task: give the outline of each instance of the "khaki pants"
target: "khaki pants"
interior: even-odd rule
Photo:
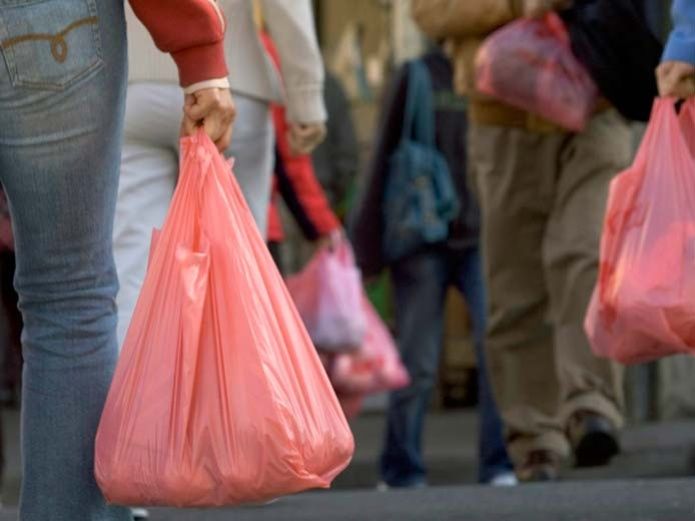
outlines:
[[[483,222],[484,269],[489,298],[487,344],[491,376],[499,407],[507,428],[508,447],[515,464],[521,465],[530,450],[546,449],[565,457],[569,450],[565,432],[566,420],[577,410],[589,410],[604,415],[618,427],[622,425],[622,373],[619,366],[593,356],[583,329],[583,321],[597,275],[599,244],[608,186],[613,176],[628,165],[632,155],[631,134],[628,126],[615,111],[609,110],[596,116],[582,134],[534,133],[523,129],[474,125],[470,130],[470,153],[472,173],[479,193]]]

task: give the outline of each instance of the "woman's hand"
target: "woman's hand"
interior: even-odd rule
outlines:
[[[684,99],[695,95],[695,65],[684,62],[668,61],[661,64],[656,70],[657,82],[660,96],[665,97],[675,97],[680,99]]]
[[[325,123],[321,122],[316,123],[298,124],[292,124],[288,134],[288,139],[292,153],[296,155],[306,155],[311,153],[325,138],[327,132]]]
[[[183,136],[190,135],[196,132],[197,128],[202,126],[205,131],[221,152],[227,149],[231,143],[233,124],[236,114],[234,103],[229,88],[209,88],[200,90],[185,96],[183,111],[184,115],[181,132]]]

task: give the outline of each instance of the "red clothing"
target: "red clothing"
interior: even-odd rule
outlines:
[[[290,149],[287,135],[289,131],[285,107],[278,105],[271,106],[276,138],[276,161],[274,183],[269,210],[268,229],[268,241],[273,242],[282,242],[284,234],[279,212],[276,205],[277,197],[281,195],[306,237],[311,240],[315,240],[339,229],[342,225],[332,210],[321,186],[316,178],[311,157],[307,155],[294,155]],[[279,69],[279,56],[271,39],[267,34],[261,33],[267,51],[275,64]]]
[[[215,0],[129,0],[134,12],[147,28],[159,49],[170,54],[178,66],[181,86],[185,87],[205,80],[224,78],[228,75],[224,51],[224,41],[225,23],[222,13]]]
[[[276,134],[276,161],[273,194],[269,211],[268,232],[268,240],[279,243],[285,238],[279,213],[276,207],[277,197],[281,195],[308,240],[315,240],[339,229],[342,225],[333,212],[321,186],[316,178],[310,155],[293,155],[290,149],[287,137],[289,129],[285,116],[285,108],[276,105],[271,108]]]

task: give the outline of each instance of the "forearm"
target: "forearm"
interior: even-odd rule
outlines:
[[[314,123],[326,121],[327,117],[323,96],[324,71],[322,59],[316,36],[312,9],[310,0],[262,0],[268,28],[277,48],[287,98],[286,103],[288,120],[297,123]]]
[[[147,28],[159,49],[171,54],[178,67],[181,86],[187,87],[214,79],[220,84],[228,75],[226,64],[223,43],[225,24],[223,16],[214,0],[139,0],[129,0],[134,12]]]

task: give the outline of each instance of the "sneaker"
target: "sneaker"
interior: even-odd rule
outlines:
[[[568,420],[567,432],[575,457],[575,467],[594,467],[607,465],[620,451],[617,430],[607,418],[590,411],[578,411]]]
[[[545,450],[534,450],[528,454],[524,463],[517,471],[517,477],[519,481],[524,483],[554,481],[558,479],[559,473],[560,457],[551,451]]]
[[[514,472],[508,471],[499,474],[493,477],[487,484],[494,487],[512,487],[518,485],[518,480]]]
[[[141,521],[149,519],[149,513],[146,509],[142,508],[131,508],[131,514],[133,518],[134,521]]]

